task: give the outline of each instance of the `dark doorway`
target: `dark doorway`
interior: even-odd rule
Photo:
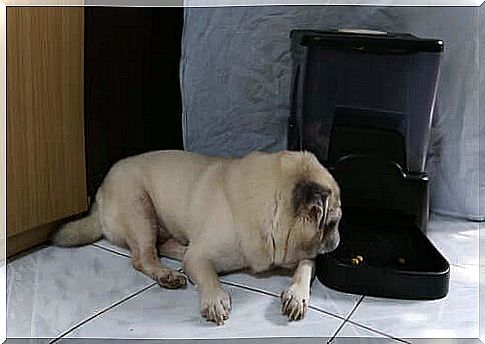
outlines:
[[[183,149],[181,115],[181,101],[179,81],[179,66],[183,20],[183,8],[139,8],[85,7],[85,111],[86,157],[88,194],[92,200],[99,185],[112,164],[122,158],[151,150],[168,149]]]

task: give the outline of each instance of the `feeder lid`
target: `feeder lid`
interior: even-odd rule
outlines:
[[[306,46],[319,46],[342,49],[347,49],[365,52],[370,52],[374,51],[391,53],[394,52],[408,53],[429,52],[443,52],[443,41],[438,39],[423,39],[407,33],[393,33],[373,30],[359,29],[339,29],[335,30],[327,30],[323,31],[315,30],[292,30],[289,36],[300,44]]]

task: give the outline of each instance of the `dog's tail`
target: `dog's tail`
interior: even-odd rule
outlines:
[[[58,231],[53,236],[51,240],[55,245],[64,247],[85,245],[92,243],[101,239],[103,235],[97,212],[93,209],[87,217],[67,223],[60,227]]]

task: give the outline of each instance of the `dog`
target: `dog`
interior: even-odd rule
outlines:
[[[184,272],[198,289],[202,317],[219,325],[228,319],[231,308],[231,298],[218,281],[218,274],[239,270],[246,270],[256,274],[276,268],[289,269],[294,272],[291,285],[281,295],[283,313],[291,320],[301,320],[307,312],[315,256],[333,251],[339,244],[338,224],[342,215],[339,185],[312,153],[287,151],[275,153],[253,152],[241,158],[210,157],[184,151],[154,151],[124,159],[113,165],[99,189],[88,216],[63,225],[52,238],[53,244],[66,247],[92,243],[104,237],[115,244],[129,248],[134,268],[154,279],[161,287],[176,288],[187,286],[187,278],[182,273],[166,267],[159,261],[160,254],[183,262]]]

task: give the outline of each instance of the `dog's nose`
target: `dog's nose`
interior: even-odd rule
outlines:
[[[340,242],[340,238],[339,233],[338,231],[332,231],[334,232],[328,234],[324,239],[323,244],[323,248],[321,254],[326,253],[328,253],[334,251],[338,246]]]
[[[333,236],[329,242],[327,249],[328,249],[328,252],[334,251],[338,246],[340,242],[339,236],[337,235],[335,236]]]

